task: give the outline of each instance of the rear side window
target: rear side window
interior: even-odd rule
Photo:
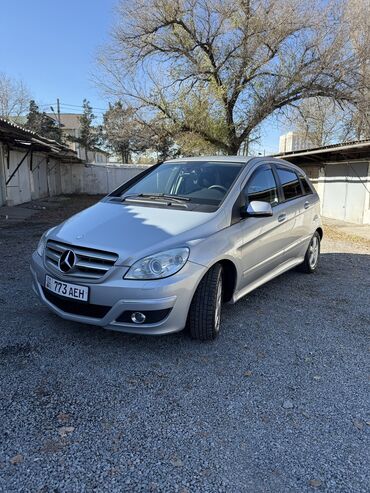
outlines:
[[[311,188],[306,178],[302,176],[301,177],[301,181],[305,196],[307,194],[311,194],[313,193]]]
[[[298,176],[294,171],[287,169],[277,167],[277,173],[279,177],[283,191],[284,196],[285,200],[290,200],[302,196],[302,191],[300,183]]]
[[[247,203],[249,203],[252,201],[261,201],[268,202],[272,205],[276,205],[278,202],[278,193],[277,186],[272,170],[269,168],[261,168],[256,171],[249,180],[244,190],[244,192]]]

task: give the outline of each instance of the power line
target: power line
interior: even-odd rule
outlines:
[[[70,107],[83,108],[83,106],[81,105],[77,105],[65,103],[61,103],[61,106]],[[104,111],[106,111],[110,108],[105,108],[93,107],[91,106],[92,109],[97,110]]]
[[[83,105],[78,105],[66,103],[63,103],[63,105],[68,106],[77,107],[81,107],[82,109]],[[105,108],[91,107],[94,109],[105,110]]]
[[[83,109],[83,106],[81,105],[77,105],[66,103],[60,103],[60,106],[63,107],[69,107]],[[110,108],[103,108],[95,107],[91,107],[91,109],[96,110],[97,110],[100,112],[105,112]],[[51,107],[49,106],[55,105],[55,101],[54,103],[44,104],[39,106],[42,108]]]

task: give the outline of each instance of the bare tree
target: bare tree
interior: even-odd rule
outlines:
[[[19,117],[27,112],[30,100],[31,99],[30,94],[24,83],[20,80],[14,79],[2,72],[0,72],[0,116],[6,118],[15,117]]]
[[[348,132],[353,135],[354,138],[361,139],[365,138],[370,139],[370,14],[370,0],[348,0],[347,9],[347,16],[350,27],[350,32],[351,40],[360,63],[359,69],[360,83],[356,89],[356,93],[353,104],[348,107],[350,117],[347,123]]]
[[[293,129],[301,135],[308,144],[314,147],[319,147],[335,143],[370,138],[370,124],[369,117],[370,115],[368,106],[365,108],[362,101],[353,104],[347,103],[339,105],[334,101],[327,98],[311,98],[305,100],[291,111],[284,114],[284,124],[290,124]]]
[[[370,139],[370,102],[368,96],[360,100],[356,105],[351,105],[349,113],[349,118],[344,122],[346,123],[345,130],[346,140],[355,140]]]
[[[179,147],[179,151],[181,155],[186,156],[216,155],[219,151],[219,149],[201,137],[197,133],[185,132],[180,132],[176,137],[176,142]]]
[[[107,91],[124,98],[147,112],[153,109],[159,111],[175,124],[180,132],[189,132],[197,135],[225,153],[235,154],[240,146],[263,121],[276,112],[302,99],[312,97],[330,97],[337,101],[351,101],[354,87],[359,85],[359,62],[350,37],[350,24],[346,17],[346,1],[296,0],[121,0],[111,45],[98,57],[105,70],[105,77],[100,81]]]
[[[302,101],[299,105],[295,106],[289,111],[284,113],[283,121],[285,125],[291,125],[295,132],[301,135],[305,142],[312,147],[319,147],[338,142],[350,139],[349,119],[351,118],[348,107],[345,109],[330,98],[309,98]]]
[[[301,101],[290,111],[284,113],[284,123],[288,123],[305,138],[307,142],[313,146],[321,146],[331,143],[359,139],[370,138],[370,59],[369,55],[370,45],[370,0],[348,0],[344,14],[350,28],[350,38],[358,63],[358,73],[357,82],[353,88],[353,99],[339,103],[332,99],[320,97],[311,98]]]

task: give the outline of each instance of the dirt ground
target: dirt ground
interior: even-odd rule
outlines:
[[[77,196],[55,198],[24,205],[16,212],[0,208],[0,492],[179,492],[183,493],[230,492],[369,492],[369,424],[370,245],[364,240],[343,234],[331,224],[326,228],[319,270],[313,275],[288,272],[255,291],[233,306],[225,306],[222,321],[222,333],[218,340],[208,344],[192,341],[184,332],[167,336],[149,337],[126,335],[63,320],[54,315],[35,298],[30,286],[29,260],[42,232],[96,201],[99,197]]]

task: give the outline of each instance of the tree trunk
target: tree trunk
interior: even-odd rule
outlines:
[[[233,142],[226,148],[227,155],[237,155],[240,146],[239,142]]]
[[[122,165],[123,164],[128,164],[130,161],[130,151],[125,147],[126,148],[121,148],[120,154],[121,154]]]

